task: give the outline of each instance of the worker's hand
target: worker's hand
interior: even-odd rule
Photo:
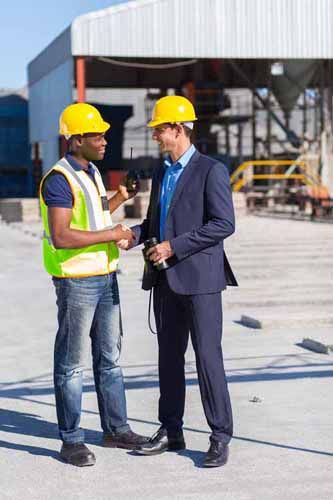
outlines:
[[[169,241],[163,241],[163,242],[149,249],[146,254],[150,261],[151,261],[156,265],[157,265],[163,262],[169,258],[174,255],[174,253],[172,249]]]
[[[132,232],[130,228],[126,226],[121,224],[117,224],[117,225],[113,227],[110,231],[111,231],[111,240],[117,242],[123,240],[127,240],[129,245],[135,240],[135,234]]]
[[[128,190],[125,184],[125,179],[118,187],[118,192],[121,197],[122,197],[123,201],[126,201],[132,198],[138,193],[140,186],[140,184],[139,180],[133,180],[132,187],[133,185],[133,191],[128,191]]]

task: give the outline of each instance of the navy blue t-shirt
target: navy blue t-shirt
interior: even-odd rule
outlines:
[[[72,208],[74,203],[72,191],[70,186],[66,178],[63,174],[53,171],[45,180],[43,188],[43,195],[45,202],[48,207],[68,208]],[[66,153],[65,158],[74,170],[78,171],[83,170],[82,166],[76,161],[72,155]],[[86,171],[90,178],[95,182],[94,174],[95,175],[93,167],[89,164]]]

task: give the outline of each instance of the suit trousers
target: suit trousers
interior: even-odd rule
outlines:
[[[226,444],[230,441],[233,431],[232,411],[225,373],[221,343],[222,337],[222,306],[221,293],[216,293],[197,295],[182,295],[174,293],[169,286],[164,272],[162,271],[158,283],[154,288],[154,311],[157,330],[159,353],[159,378],[160,384],[159,419],[161,423],[167,430],[169,436],[175,436],[182,431],[185,402],[185,354],[190,333],[195,354],[197,371],[202,403],[207,422],[212,431],[211,438]]]

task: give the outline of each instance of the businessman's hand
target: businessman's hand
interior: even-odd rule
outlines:
[[[117,243],[116,243],[118,247],[119,248],[123,250],[129,250],[133,245],[132,243],[131,245],[127,239],[124,239],[117,241]]]
[[[162,243],[158,244],[152,248],[147,251],[147,255],[150,260],[151,261],[156,265],[157,265],[163,262],[174,255],[174,253],[172,249],[169,241],[163,241]]]
[[[132,232],[130,228],[122,224],[118,224],[112,228],[111,231],[111,240],[118,242],[122,240],[123,240],[127,241],[129,245],[135,240],[135,236],[133,232]]]

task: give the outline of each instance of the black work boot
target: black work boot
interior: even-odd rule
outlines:
[[[96,459],[94,453],[90,451],[84,443],[63,443],[60,453],[60,456],[65,462],[78,467],[90,466],[95,465]]]
[[[149,442],[149,438],[135,433],[131,430],[121,433],[104,433],[103,436],[102,444],[104,447],[117,448],[121,448],[126,449],[135,450],[139,448],[143,445]]]

